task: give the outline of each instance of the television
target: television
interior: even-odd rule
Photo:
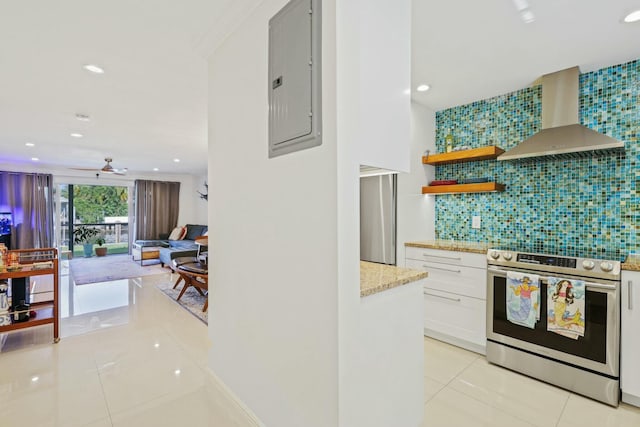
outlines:
[[[0,212],[0,235],[10,235],[11,233],[12,221],[12,214],[9,212]]]

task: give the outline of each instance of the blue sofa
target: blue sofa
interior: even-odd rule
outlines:
[[[165,248],[160,248],[159,252],[159,256],[161,264],[164,268],[165,265],[173,269],[172,260],[179,257],[195,257],[198,250],[198,245],[195,244],[195,238],[203,235],[208,231],[208,227],[205,225],[186,224],[187,232],[183,240],[164,240],[169,246]],[[202,247],[201,250],[206,251],[207,247]]]

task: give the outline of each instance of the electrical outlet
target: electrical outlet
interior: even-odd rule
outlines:
[[[473,216],[472,219],[472,228],[475,229],[480,229],[481,227],[481,216]]]

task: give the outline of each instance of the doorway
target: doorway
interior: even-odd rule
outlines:
[[[55,199],[58,203],[56,209],[58,213],[58,230],[59,247],[72,253],[74,257],[83,255],[82,244],[74,244],[73,233],[80,225],[98,229],[109,254],[118,254],[129,253],[131,215],[131,190],[128,186],[108,185],[70,184],[59,184],[56,188],[58,194]]]

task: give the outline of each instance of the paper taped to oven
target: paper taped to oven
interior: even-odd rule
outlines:
[[[547,318],[547,330],[574,339],[584,336],[585,324],[585,285],[584,281],[571,279],[548,277],[547,296],[547,305],[548,309]]]
[[[538,275],[532,274],[526,274],[509,271],[507,275],[506,303],[507,311],[507,320],[513,323],[533,329],[536,323],[540,318],[540,280]]]

